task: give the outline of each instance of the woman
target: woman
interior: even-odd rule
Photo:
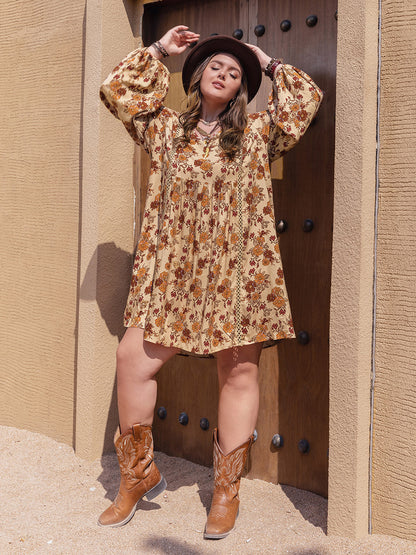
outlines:
[[[121,120],[135,141],[146,149],[151,158],[151,169],[141,232],[125,314],[126,332],[117,350],[117,386],[121,436],[115,441],[121,472],[120,490],[114,503],[100,516],[99,523],[104,526],[121,526],[131,519],[142,496],[153,498],[165,489],[166,483],[154,463],[151,428],[156,400],[156,373],[164,363],[180,350],[201,354],[216,353],[219,383],[218,430],[214,430],[214,495],[204,534],[209,540],[225,537],[233,528],[238,511],[240,479],[253,437],[259,407],[258,362],[264,341],[291,338],[294,334],[275,229],[269,163],[292,148],[306,130],[320,104],[322,93],[306,74],[267,55],[257,47],[244,44],[230,37],[212,36],[193,47],[184,64],[183,81],[188,97],[187,107],[181,115],[163,105],[170,75],[160,59],[181,53],[200,37],[184,26],[176,26],[148,48],[135,50],[115,68],[101,87],[101,98],[113,114]],[[246,104],[257,94],[263,72],[272,79],[273,87],[267,111],[247,115]]]

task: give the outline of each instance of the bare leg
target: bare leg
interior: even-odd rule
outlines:
[[[174,355],[179,350],[148,342],[144,338],[144,331],[139,328],[128,328],[117,350],[117,386],[120,432],[123,433],[134,424],[152,425],[157,392],[157,385],[155,376],[162,365]]]
[[[262,348],[262,343],[254,344],[225,350],[217,353],[217,365],[219,384],[219,397],[218,420],[219,444],[224,454],[228,454],[234,449],[246,442],[255,429],[259,405],[258,366],[259,359]]]

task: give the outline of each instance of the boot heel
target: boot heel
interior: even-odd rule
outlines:
[[[167,485],[166,481],[162,475],[160,482],[145,494],[145,496],[149,501],[153,499],[161,493],[166,489]]]

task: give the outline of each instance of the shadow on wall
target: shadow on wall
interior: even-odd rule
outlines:
[[[133,255],[118,247],[114,242],[99,244],[89,264],[80,288],[80,299],[88,301],[96,301],[103,319],[111,335],[117,336],[119,343],[124,335],[123,315],[129,289],[132,267]],[[114,381],[111,402],[106,424],[103,453],[114,450],[113,440],[118,424],[116,388],[116,378]]]
[[[130,27],[131,27],[132,35],[136,38],[140,36],[141,16],[140,9],[138,9],[137,0],[123,0],[124,8],[129,21]]]

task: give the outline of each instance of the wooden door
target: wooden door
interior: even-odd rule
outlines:
[[[273,167],[276,220],[284,220],[288,227],[281,235],[282,256],[295,325],[300,340],[283,341],[278,346],[263,350],[260,363],[261,406],[257,426],[258,438],[252,449],[250,476],[299,487],[327,495],[328,408],[328,354],[333,182],[336,25],[334,0],[308,0],[300,2],[264,0],[201,0],[197,3],[184,1],[164,1],[146,5],[143,18],[143,40],[147,46],[174,25],[185,24],[205,38],[213,33],[232,35],[237,28],[243,32],[242,40],[259,45],[264,51],[304,70],[312,76],[325,92],[324,102],[316,120],[300,144]],[[186,356],[177,355],[159,372],[157,409],[164,407],[155,418],[155,440],[158,448],[166,453],[209,465],[212,459],[211,431],[215,425],[218,398],[215,359]],[[180,110],[183,95],[180,74],[185,55],[165,61],[172,75],[170,92],[166,104]],[[271,82],[264,77],[260,93],[251,106],[251,110],[264,109]],[[271,441],[278,433],[283,440],[283,445],[276,448]],[[146,160],[140,154],[142,173],[146,173]],[[307,448],[307,452],[300,452],[302,446]]]
[[[287,226],[280,239],[285,274],[298,341],[284,341],[278,346],[279,376],[278,396],[279,430],[284,442],[278,453],[278,482],[314,491],[323,495],[327,494],[328,443],[329,421],[328,395],[329,353],[329,315],[332,239],[335,85],[336,63],[336,0],[303,0],[299,3],[288,0],[260,0],[258,4],[258,24],[263,24],[266,32],[258,38],[258,47],[309,73],[324,91],[324,100],[317,117],[301,142],[283,158],[281,178],[273,182],[276,220],[284,220]],[[264,101],[259,94],[258,102]]]

